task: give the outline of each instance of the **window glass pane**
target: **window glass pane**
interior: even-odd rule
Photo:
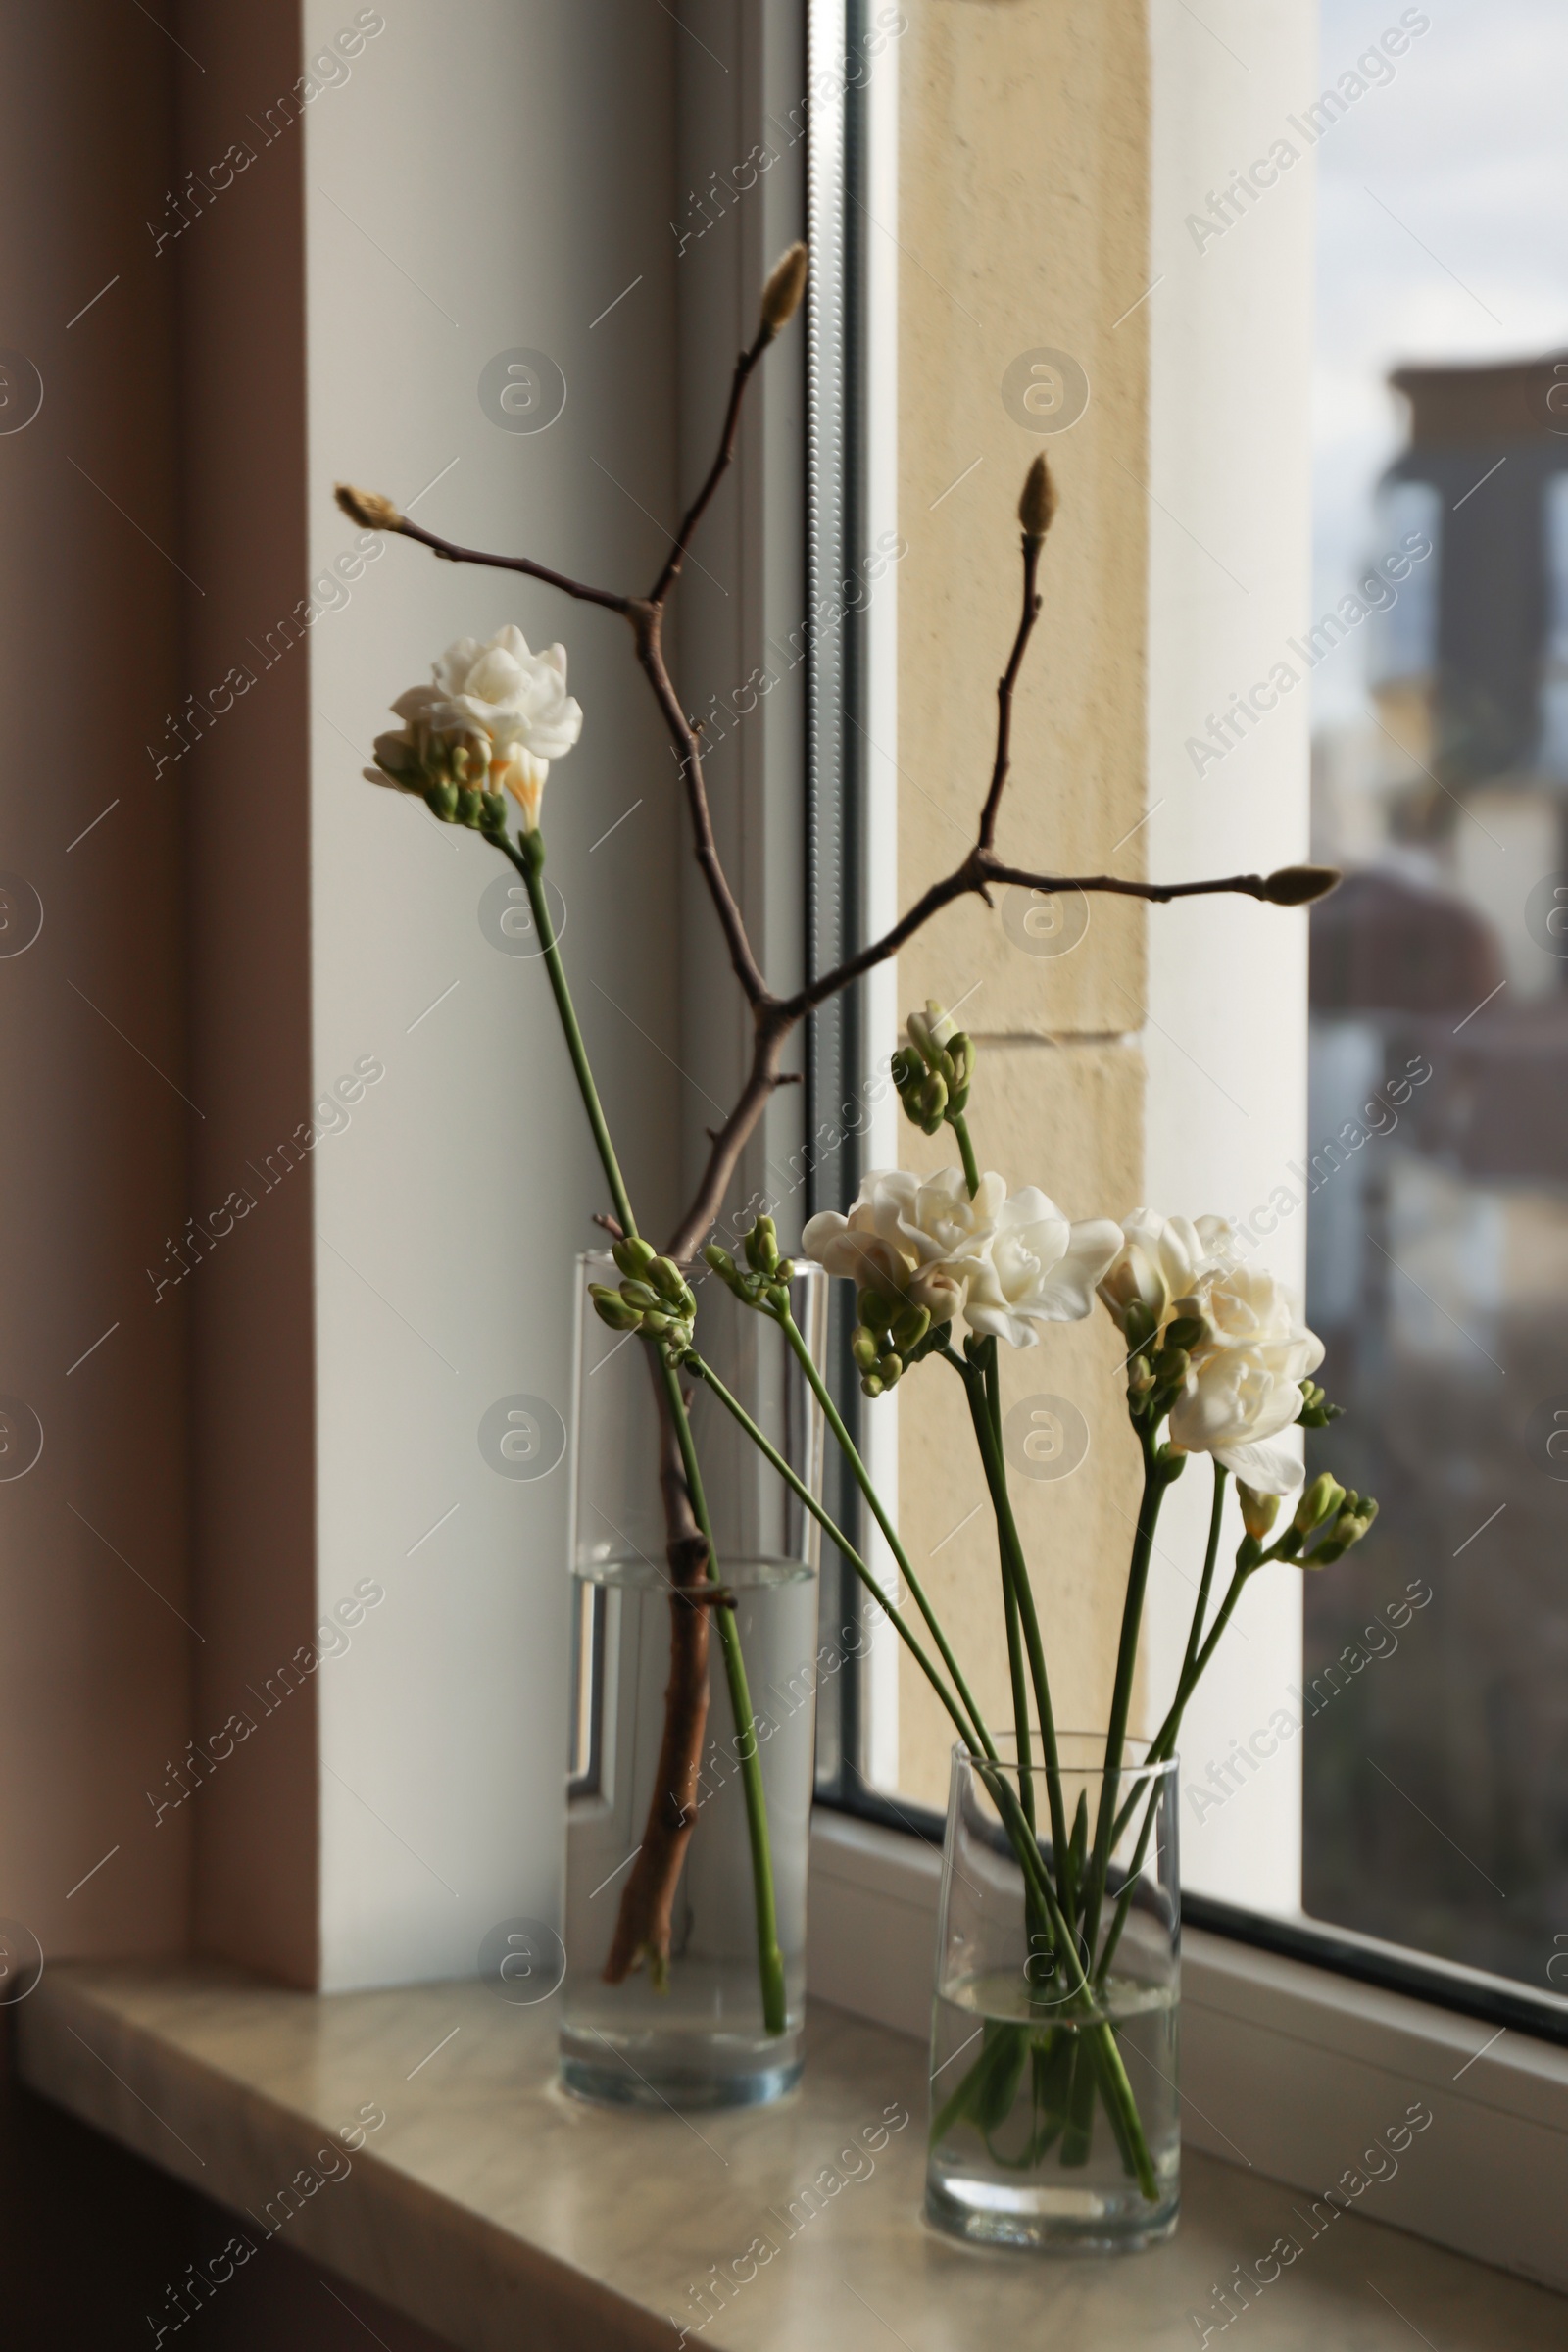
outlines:
[[[1392,75],[1319,138],[1313,720],[1315,851],[1348,867],[1350,879],[1312,920],[1309,1317],[1329,1346],[1322,1378],[1350,1415],[1311,1447],[1382,1501],[1376,1539],[1353,1565],[1307,1586],[1303,1898],[1310,1914],[1547,1988],[1554,1934],[1568,1915],[1568,858],[1562,814],[1568,786],[1568,306],[1558,230],[1568,197],[1568,15],[1538,0],[1474,0],[1434,13]],[[1322,67],[1354,59],[1394,12],[1323,0]]]

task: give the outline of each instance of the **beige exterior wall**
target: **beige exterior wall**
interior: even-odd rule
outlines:
[[[1148,35],[1141,0],[905,1],[910,26],[900,43],[899,511],[908,551],[899,574],[899,898],[906,903],[959,858],[973,836],[993,755],[997,679],[1017,621],[1020,583],[1014,505],[1029,462],[1046,450],[1061,501],[1042,568],[1045,605],[1016,704],[1013,769],[998,842],[1004,857],[1036,869],[1141,872],[1146,791],[1147,307],[1130,310],[1149,285]],[[899,1003],[956,1002],[982,1050],[971,1125],[981,1165],[1048,1190],[1071,1216],[1125,1213],[1142,1197],[1145,942],[1142,908],[1098,898],[1079,945],[1059,956],[1029,953],[997,912],[970,901],[923,932],[900,959]],[[1088,1729],[1104,1723],[1138,1480],[1109,1321],[1099,1315],[1004,1361],[1004,1405],[1047,1394],[1075,1403],[1089,1429],[1090,1456],[1073,1476],[1011,1480],[1047,1640],[1058,1723]],[[993,1522],[981,1503],[985,1490],[956,1379],[934,1363],[900,1387],[900,1512],[912,1556],[995,1724],[1010,1718]],[[1088,373],[1090,404],[1072,429],[1043,437],[1014,419],[999,390],[1009,362],[1040,346],[1070,353]],[[945,1802],[950,1730],[918,1675],[900,1667],[900,1784],[925,1802]],[[952,1160],[950,1133],[929,1141],[903,1124],[900,1161],[922,1169]]]

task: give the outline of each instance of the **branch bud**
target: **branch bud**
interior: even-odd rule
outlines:
[[[1278,869],[1265,878],[1262,897],[1268,902],[1281,906],[1295,906],[1309,904],[1326,896],[1338,886],[1342,878],[1339,868],[1301,863]]]
[[[334,489],[335,502],[342,512],[367,529],[395,531],[401,529],[405,518],[391,501],[380,494],[339,482]]]
[[[1028,472],[1018,506],[1018,516],[1025,538],[1039,544],[1048,533],[1056,510],[1056,492],[1043,452],[1034,459]]]
[[[806,244],[799,241],[790,246],[774,267],[764,285],[760,305],[760,335],[768,343],[788,324],[800,304],[807,282],[808,267],[808,252]]]

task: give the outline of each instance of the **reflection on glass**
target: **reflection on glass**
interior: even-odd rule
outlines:
[[[1568,77],[1566,27],[1525,0],[1446,14],[1373,149],[1359,132],[1321,154],[1316,625],[1313,631],[1315,853],[1347,865],[1349,879],[1312,923],[1309,1316],[1329,1347],[1322,1380],[1353,1412],[1325,1445],[1342,1476],[1381,1497],[1378,1539],[1347,1573],[1311,1582],[1306,1597],[1308,1733],[1303,1900],[1310,1914],[1551,1990],[1552,1935],[1568,1917],[1568,301],[1542,224],[1561,218],[1565,176],[1555,120],[1534,94]],[[1329,0],[1324,38],[1342,39],[1366,12]],[[1529,39],[1536,80],[1523,86],[1511,64]],[[1444,129],[1463,86],[1463,136]]]

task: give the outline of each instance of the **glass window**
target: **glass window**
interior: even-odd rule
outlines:
[[[1563,819],[1568,783],[1568,305],[1556,230],[1568,189],[1560,108],[1568,81],[1568,17],[1534,0],[1473,0],[1437,14],[1371,109],[1335,123],[1319,144],[1313,613],[1320,636],[1364,603],[1370,618],[1319,652],[1312,679],[1315,853],[1348,867],[1348,883],[1312,919],[1309,1316],[1329,1346],[1323,1379],[1350,1413],[1312,1449],[1381,1498],[1383,1518],[1358,1574],[1312,1580],[1306,1595],[1303,1905],[1311,1916],[1545,1988],[1568,1898],[1568,858]],[[1352,55],[1376,14],[1350,0],[1323,0],[1323,58]]]
[[[1281,416],[1276,461],[1311,508],[1311,575],[1291,599],[1295,674],[1309,679],[1312,852],[1348,877],[1311,920],[1305,1076],[1237,1099],[1220,1055],[1235,970],[1213,946],[1207,1031],[1162,1027],[1156,924],[1200,960],[1212,924],[1106,901],[1006,894],[994,917],[966,908],[921,936],[814,1046],[812,1116],[836,1134],[858,1097],[858,1166],[935,1163],[875,1089],[902,1011],[931,993],[962,1005],[997,1094],[975,1120],[982,1152],[1078,1216],[1131,1208],[1153,1162],[1217,1178],[1254,1111],[1306,1199],[1308,1316],[1328,1348],[1321,1379],[1348,1412],[1308,1453],[1382,1503],[1376,1540],[1337,1569],[1239,1613],[1231,1678],[1197,1721],[1188,1771],[1225,1826],[1183,1857],[1190,1886],[1301,1935],[1329,1929],[1560,1994],[1568,1905],[1568,298],[1557,247],[1568,189],[1568,16],[1530,0],[1462,0],[1442,14],[1320,0],[1318,48],[1270,59],[1274,90],[1305,85],[1293,135],[1311,153],[1316,267],[1310,425]],[[840,230],[813,319],[813,379],[843,429],[817,416],[814,595],[850,580],[868,548],[896,550],[837,639],[814,750],[819,894],[832,918],[819,960],[884,924],[964,851],[988,767],[993,685],[1015,616],[1008,527],[1022,466],[1045,446],[1065,498],[1018,717],[1026,763],[1006,807],[1014,855],[1051,871],[1228,870],[1227,811],[1290,767],[1289,719],[1243,737],[1212,718],[1198,786],[1143,733],[1149,678],[1132,613],[1185,561],[1193,612],[1233,609],[1237,680],[1282,659],[1256,565],[1237,558],[1222,501],[1155,497],[1160,366],[1205,367],[1186,291],[1160,285],[1160,227],[1128,191],[1160,59],[1100,22],[1093,55],[1117,103],[1059,104],[1075,71],[1058,10],[956,11],[906,0],[872,71],[847,77],[833,138],[819,137],[812,239]],[[1107,1682],[1135,1494],[1108,1335],[1055,1337],[1007,1369],[1019,1511],[1061,1666],[1060,1719],[1093,1722]],[[863,1411],[847,1365],[845,1398],[898,1501],[906,1540],[989,1707],[1005,1714],[1005,1673],[984,1486],[951,1407],[909,1387]],[[824,1788],[844,1801],[918,1824],[944,1801],[947,1730],[881,1641],[823,1728]],[[1151,1689],[1187,1629],[1182,1580],[1203,1475],[1172,1532]],[[1210,199],[1195,247],[1276,233],[1307,304],[1305,235]],[[1254,1783],[1226,1754],[1285,1697],[1305,1737]],[[1179,65],[1163,131],[1171,179],[1201,185]],[[1205,1159],[1155,1133],[1185,1086],[1193,1125],[1233,1123]],[[1288,944],[1266,974],[1287,1031],[1306,978]],[[844,1206],[859,1169],[835,1148],[810,1204]],[[1197,661],[1203,709],[1240,710]],[[1208,1197],[1157,1201],[1192,1213],[1236,1203]]]

